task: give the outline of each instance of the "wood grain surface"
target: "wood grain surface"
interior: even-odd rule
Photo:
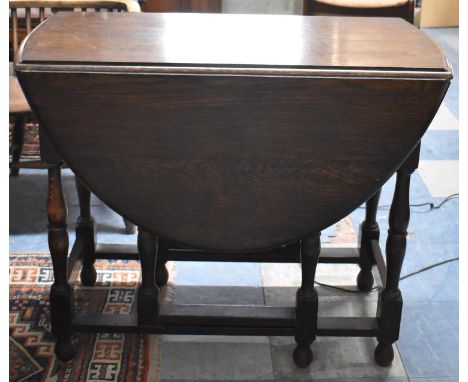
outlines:
[[[59,15],[36,30],[24,46],[17,68],[19,81],[45,132],[71,169],[78,174],[85,185],[108,205],[143,229],[166,239],[192,247],[225,252],[248,252],[265,249],[306,238],[343,218],[371,197],[396,171],[420,140],[436,112],[448,87],[451,75],[443,54],[421,31],[398,19],[329,18],[296,16],[154,15]],[[191,45],[177,37],[176,28],[192,30]],[[317,71],[302,77],[296,75],[299,67]],[[247,71],[256,65],[265,65],[261,71]],[[284,65],[282,74],[274,71],[276,65]],[[194,68],[203,63],[205,72],[197,72]],[[241,68],[228,72],[227,67],[234,64]],[[165,65],[164,71],[155,73],[157,65]],[[180,73],[180,64],[190,68]],[[355,68],[365,68],[357,75]]]
[[[71,63],[167,65],[204,65],[211,66],[226,65],[304,68],[391,68],[399,70],[426,70],[447,71],[446,59],[439,49],[429,37],[402,19],[380,18],[300,16],[203,14],[153,14],[61,13],[49,19],[31,35],[19,61],[23,63]]]
[[[440,80],[347,79],[215,76],[156,76],[113,74],[58,73],[20,72],[18,77],[28,93],[31,104],[57,148],[69,165],[92,191],[110,206],[133,222],[174,241],[205,249],[246,250],[260,249],[292,241],[324,228],[345,216],[375,193],[397,168],[420,139],[440,104],[448,82]]]

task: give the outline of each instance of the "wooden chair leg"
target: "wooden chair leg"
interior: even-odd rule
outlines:
[[[158,247],[158,237],[152,233],[139,228],[138,231],[138,249],[141,263],[142,283],[138,290],[137,309],[139,325],[151,325],[156,323],[159,310],[159,288],[156,284],[155,277]]]
[[[377,314],[379,325],[379,332],[377,338],[378,344],[375,350],[374,358],[376,363],[381,366],[389,366],[392,362],[394,357],[393,344],[399,338],[399,334],[403,301],[401,293],[399,289],[399,280],[406,249],[406,243],[407,229],[410,215],[409,200],[410,175],[415,171],[418,166],[420,145],[418,145],[405,162],[397,172],[397,176],[395,190],[389,216],[389,228],[386,246],[387,275],[386,280],[386,285],[379,295]]]
[[[375,262],[372,251],[371,244],[371,240],[379,240],[380,233],[376,218],[381,189],[380,189],[366,202],[366,215],[365,220],[361,223],[359,237],[359,261],[360,271],[357,278],[357,285],[359,290],[364,291],[369,291],[373,288],[374,280],[372,273],[372,267]]]
[[[124,218],[123,219],[125,225],[126,233],[129,234],[135,234],[137,230],[137,229],[136,225],[135,225],[128,220]]]
[[[295,338],[297,345],[292,356],[297,367],[302,368],[308,367],[311,363],[313,359],[313,354],[310,346],[316,338],[317,328],[318,304],[318,296],[314,285],[316,269],[320,252],[320,232],[315,235],[302,241],[301,242],[301,256],[302,278],[302,283],[296,294],[296,331]]]
[[[47,203],[48,227],[48,237],[49,247],[53,265],[54,277],[54,282],[51,287],[50,294],[50,304],[52,332],[57,339],[55,352],[59,360],[64,361],[70,360],[74,355],[74,348],[71,341],[72,335],[73,299],[73,291],[68,283],[67,270],[68,252],[69,242],[67,230],[67,208],[62,189],[60,164],[49,165],[48,172],[48,199]]]
[[[82,262],[82,267],[80,273],[80,278],[83,285],[88,286],[95,286],[97,275],[94,265],[96,259],[95,250],[95,233],[94,220],[91,215],[91,209],[90,205],[91,193],[81,181],[78,176],[75,176],[75,184],[79,202],[80,214],[76,224],[76,240],[81,244]]]
[[[14,120],[12,135],[12,166],[10,172],[11,176],[17,176],[19,173],[19,169],[15,165],[19,162],[23,147],[24,139],[24,129],[25,117],[21,115],[17,115]]]

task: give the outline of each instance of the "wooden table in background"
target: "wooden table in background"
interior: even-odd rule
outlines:
[[[190,12],[205,13],[203,12],[217,13],[221,12],[221,0],[145,0],[142,4],[142,10],[145,12]]]

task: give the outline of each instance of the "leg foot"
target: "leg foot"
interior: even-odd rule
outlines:
[[[390,366],[394,358],[394,354],[393,347],[391,344],[389,345],[382,342],[379,342],[376,348],[374,353],[374,357],[376,364],[382,367],[385,367]]]
[[[367,269],[361,269],[357,277],[357,285],[359,290],[362,291],[370,291],[372,288],[374,283],[374,279],[371,271]]]
[[[55,353],[58,359],[63,362],[66,362],[70,360],[74,357],[75,353],[75,349],[73,344],[72,344],[71,340],[57,340],[57,342],[55,346]]]
[[[313,360],[313,354],[311,349],[309,345],[297,345],[293,353],[293,358],[295,365],[299,368],[305,368],[309,366],[312,362]]]
[[[166,262],[158,262],[156,266],[156,272],[155,276],[156,284],[160,288],[166,285],[168,281],[169,275],[166,265]]]
[[[79,203],[80,211],[80,215],[77,221],[76,228],[76,242],[81,242],[82,266],[80,273],[80,278],[83,285],[90,287],[95,285],[97,277],[96,271],[94,267],[95,257],[95,237],[94,220],[91,215],[91,206],[90,202],[91,196],[90,192],[77,176],[75,176],[75,182]]]

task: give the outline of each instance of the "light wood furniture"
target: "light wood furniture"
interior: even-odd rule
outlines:
[[[205,12],[221,12],[221,0],[151,0],[145,0],[142,5],[142,10],[145,12],[198,12],[196,13]]]
[[[304,0],[303,11],[303,15],[340,15],[361,16],[384,17],[399,17],[404,19],[413,24],[415,4],[414,0]]]
[[[459,26],[459,0],[422,0],[419,18],[419,25],[421,28],[440,27],[455,27]]]
[[[55,277],[50,296],[53,332],[57,338],[57,356],[64,361],[73,356],[72,331],[83,331],[296,336],[294,360],[299,367],[307,367],[313,359],[310,345],[317,336],[369,336],[378,338],[375,361],[385,367],[393,361],[393,343],[398,339],[402,306],[399,278],[405,252],[409,212],[409,184],[419,160],[419,143],[441,103],[452,77],[446,58],[428,36],[402,19],[241,15],[162,14],[63,14],[52,17],[31,35],[17,62],[18,78],[42,124],[40,129],[47,137],[42,158],[49,166],[49,242]],[[137,314],[123,315],[102,314],[86,316],[73,311],[72,285],[83,261],[83,236],[76,242],[68,258],[67,214],[60,182],[60,166],[65,161],[100,198],[139,226],[138,248],[105,248],[96,251],[96,257],[140,258],[143,278],[137,300]],[[297,293],[295,307],[192,305],[158,304],[159,287],[166,281],[164,264],[167,260],[301,262],[303,282]],[[318,296],[313,284],[316,267],[319,261],[331,263],[360,263],[366,277],[373,271],[380,290],[377,317],[318,317]],[[372,197],[396,171],[397,179],[390,213],[385,265],[379,245],[375,203],[371,203],[361,228],[360,248],[320,249],[320,231],[341,219]],[[69,116],[70,124],[62,125],[63,116]],[[130,153],[126,137],[133,136]],[[92,232],[88,232],[87,242],[93,242]]]

